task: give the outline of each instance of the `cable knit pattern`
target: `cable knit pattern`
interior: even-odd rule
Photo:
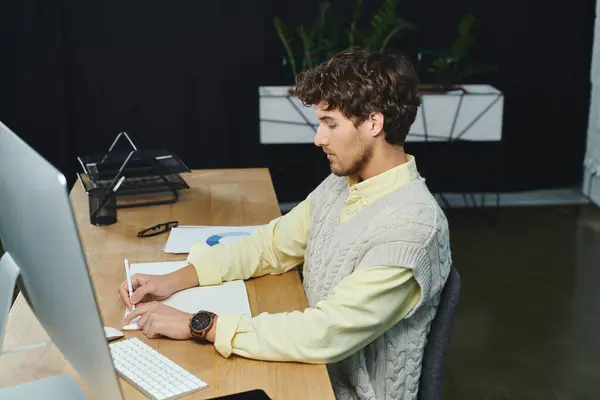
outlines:
[[[431,323],[435,315],[441,292],[450,271],[451,261],[448,226],[445,216],[426,186],[423,178],[419,178],[386,195],[360,211],[344,224],[339,223],[340,214],[348,195],[348,179],[331,175],[312,193],[310,207],[312,224],[305,256],[304,272],[304,288],[311,308],[326,297],[342,279],[358,269],[379,265],[396,265],[411,269],[421,288],[421,297],[419,303],[404,319],[360,351],[337,363],[328,366],[337,399],[381,400],[416,399],[424,347]]]

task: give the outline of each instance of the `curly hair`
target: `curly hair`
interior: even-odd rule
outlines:
[[[385,138],[388,143],[402,146],[415,119],[420,102],[418,91],[418,77],[409,60],[404,56],[371,52],[360,48],[350,48],[336,54],[327,61],[298,75],[295,85],[290,90],[290,94],[296,96],[306,106],[315,105],[325,101],[328,110],[337,109],[347,118],[351,119],[356,126],[365,121],[372,112],[381,112],[384,117],[384,128]]]

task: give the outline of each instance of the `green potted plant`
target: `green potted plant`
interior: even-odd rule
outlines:
[[[363,10],[363,0],[355,0],[353,4],[344,4],[343,7],[351,8],[351,19],[347,21],[340,20],[336,15],[346,15],[350,13],[339,12],[333,13],[331,1],[321,1],[318,5],[317,18],[310,24],[302,24],[295,28],[295,32],[286,25],[280,17],[275,17],[273,23],[279,38],[286,52],[284,63],[290,70],[294,79],[300,72],[328,59],[340,50],[355,46],[361,47],[371,50],[384,51],[392,39],[400,37],[404,33],[415,29],[414,24],[397,15],[398,0],[385,0],[371,18],[366,19]]]
[[[436,83],[429,85],[422,85],[421,90],[425,93],[436,93],[445,92],[453,90],[464,90],[459,84],[464,83],[465,79],[474,75],[488,74],[496,71],[496,67],[489,64],[477,62],[473,62],[470,57],[470,53],[474,46],[475,42],[472,28],[476,22],[476,17],[472,14],[468,14],[463,16],[458,26],[458,36],[454,41],[448,50],[439,52],[425,51],[418,57],[421,59],[423,54],[435,56],[430,67],[426,70],[435,77]]]
[[[504,98],[501,91],[489,84],[473,84],[468,82],[468,78],[496,72],[495,66],[474,61],[472,54],[475,44],[473,29],[477,18],[472,14],[466,14],[461,19],[457,27],[458,35],[447,50],[434,52],[424,51],[419,54],[418,68],[422,79],[426,76],[427,82],[420,85],[421,105],[415,121],[411,127],[407,141],[425,141],[429,140],[444,141],[459,140],[492,142],[501,140]],[[426,61],[424,55],[430,57]]]

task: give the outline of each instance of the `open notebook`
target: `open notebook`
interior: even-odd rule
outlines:
[[[176,293],[161,302],[165,304],[189,313],[193,313],[202,310],[207,310],[215,313],[219,315],[236,314],[241,313],[251,316],[250,308],[247,294],[246,287],[243,281],[239,280],[224,283],[217,286],[212,286],[196,287],[184,290]],[[138,273],[161,275],[173,272],[183,267],[187,264],[185,261],[177,261],[173,262],[135,263],[130,265],[132,275]],[[136,317],[129,325],[123,327],[124,330],[139,330]],[[125,315],[129,314],[129,310],[125,310]]]

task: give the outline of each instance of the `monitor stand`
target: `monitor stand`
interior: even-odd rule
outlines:
[[[71,399],[75,400],[88,399],[75,378],[69,375],[57,375],[5,388],[0,389],[0,400],[17,399],[34,399],[43,398],[48,400]],[[12,298],[16,281],[19,275],[19,267],[7,251],[0,260],[0,357],[2,353],[2,347],[7,319],[12,302]]]

